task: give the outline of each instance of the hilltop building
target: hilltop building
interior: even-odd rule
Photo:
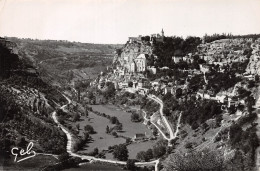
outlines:
[[[162,28],[161,35],[159,33],[155,34],[151,34],[150,37],[150,43],[159,42],[163,42],[164,40],[164,31]],[[142,35],[137,36],[139,37],[129,37],[128,39],[129,43],[135,43],[133,42],[141,43],[142,41]]]
[[[151,34],[150,38],[151,36],[151,43],[158,42],[163,42],[164,40],[164,31],[162,28],[161,35],[159,34]]]

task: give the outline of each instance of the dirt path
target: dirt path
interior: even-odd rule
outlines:
[[[160,113],[163,120],[169,132],[170,138],[165,138],[169,141],[170,141],[175,138],[176,138],[179,131],[180,122],[182,114],[181,112],[178,118],[178,122],[177,123],[175,132],[174,133],[168,121],[163,112],[163,108],[164,106],[162,100],[157,97],[153,95],[148,95],[148,99],[149,98],[155,101],[160,104]]]

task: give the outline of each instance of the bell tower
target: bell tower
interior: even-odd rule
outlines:
[[[162,28],[161,34],[164,39],[164,32]]]

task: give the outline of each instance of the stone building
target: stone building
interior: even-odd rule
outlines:
[[[140,54],[134,61],[136,65],[136,71],[138,72],[142,72],[146,71],[147,67],[147,59],[148,55],[146,54]]]
[[[150,38],[151,36],[151,43],[156,42],[163,42],[164,40],[164,32],[162,28],[161,35],[159,34],[151,34]]]

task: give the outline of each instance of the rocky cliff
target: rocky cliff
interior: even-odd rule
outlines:
[[[127,42],[123,48],[116,54],[114,58],[113,63],[114,64],[118,66],[125,66],[129,64],[135,59],[136,59],[138,55],[143,54],[147,54],[150,56],[152,55],[153,49],[152,44],[151,46],[150,42],[144,41],[137,42],[133,41],[135,42]]]
[[[260,39],[258,39],[253,43],[251,45],[252,50],[248,65],[246,71],[248,73],[254,74],[258,74],[259,76],[260,72],[260,68],[259,70],[260,66]]]

